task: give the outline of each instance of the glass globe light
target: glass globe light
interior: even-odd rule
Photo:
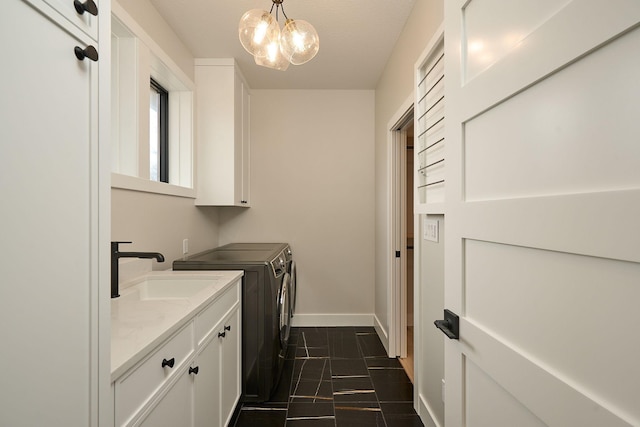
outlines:
[[[312,59],[317,53],[319,49],[319,37],[314,27],[306,21],[300,20],[287,19],[281,34],[280,40],[281,50],[286,59],[294,65],[300,65],[305,63]]]
[[[289,67],[290,63],[284,56],[281,52],[280,44],[276,41],[277,42],[271,42],[267,47],[267,55],[260,57],[254,55],[254,60],[256,64],[266,67],[282,71],[284,71]]]
[[[241,18],[239,25],[239,38],[242,45],[249,53],[255,56],[262,57],[267,55],[268,46],[271,42],[279,40],[280,34],[280,29],[277,21],[273,18],[269,12],[259,9],[253,9],[246,12]]]

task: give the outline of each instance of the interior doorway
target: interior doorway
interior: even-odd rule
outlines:
[[[411,104],[403,112],[399,118],[391,128],[391,196],[392,205],[391,209],[390,240],[393,246],[393,257],[391,273],[390,299],[391,303],[390,312],[390,356],[397,357],[412,382],[414,381],[414,336],[413,332],[414,322],[414,254],[413,173],[413,140],[414,134],[413,105]]]
[[[405,227],[404,246],[406,250],[406,256],[401,261],[406,272],[405,277],[401,284],[405,289],[405,293],[406,297],[404,302],[405,308],[403,315],[405,318],[406,336],[406,352],[405,357],[400,356],[399,360],[411,381],[414,382],[414,267],[414,219],[413,204],[414,200],[413,195],[414,150],[413,139],[414,133],[413,120],[407,124],[405,130],[406,131],[404,148],[405,152],[404,171],[405,181],[406,184],[404,189],[405,195]]]

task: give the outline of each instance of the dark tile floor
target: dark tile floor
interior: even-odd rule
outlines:
[[[365,327],[341,327],[337,328],[292,328],[290,346],[279,386],[269,402],[258,404],[243,403],[236,420],[235,427],[382,427],[424,426],[412,407],[413,387],[398,361],[387,357],[383,346],[373,328]]]

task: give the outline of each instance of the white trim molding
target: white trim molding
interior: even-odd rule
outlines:
[[[384,328],[379,319],[375,314],[374,316],[374,327],[387,353],[388,356],[389,354],[389,336],[387,330]]]
[[[399,320],[401,308],[400,281],[400,261],[395,256],[395,251],[402,248],[396,247],[399,236],[397,236],[398,225],[401,221],[400,216],[396,211],[396,194],[397,168],[396,163],[398,159],[397,151],[398,139],[398,133],[397,129],[407,117],[409,113],[413,114],[414,91],[407,98],[400,106],[387,124],[387,156],[388,160],[387,193],[387,246],[386,250],[387,256],[387,301],[388,337],[387,350],[390,357],[400,356],[400,327]]]
[[[442,427],[438,422],[431,409],[426,399],[423,394],[418,394],[418,399],[416,403],[418,407],[416,409],[425,427]]]
[[[333,327],[356,326],[374,326],[374,313],[364,313],[362,314],[295,314],[292,320],[292,326],[297,327]]]
[[[115,173],[111,173],[111,188],[125,189],[126,190],[160,194],[195,199],[195,189],[159,182],[149,180],[133,176],[126,175]]]

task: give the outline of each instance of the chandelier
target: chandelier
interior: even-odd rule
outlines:
[[[278,70],[285,71],[290,64],[299,65],[306,63],[316,55],[319,49],[319,37],[314,27],[305,20],[294,20],[287,17],[284,10],[283,0],[272,0],[271,10],[253,9],[248,11],[241,17],[239,25],[239,37],[242,45],[254,58],[256,64]],[[280,10],[285,19],[284,26],[281,30],[277,19]],[[272,14],[275,6],[275,20]]]

